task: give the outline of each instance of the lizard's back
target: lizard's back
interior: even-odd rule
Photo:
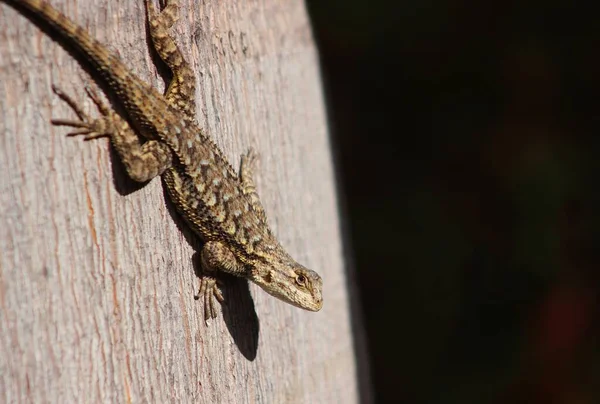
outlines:
[[[210,138],[203,133],[196,123],[182,116],[153,88],[130,71],[119,58],[84,30],[45,1],[37,0],[0,0],[16,8],[62,39],[60,43],[88,63],[102,78],[105,83],[115,94],[135,123],[148,137],[155,137],[168,144],[177,161],[174,167],[167,170],[163,175],[169,192],[180,212],[198,234],[206,240],[227,240],[233,242],[243,250],[247,240],[265,239],[271,233],[259,216],[253,213],[251,200],[241,190],[238,175]],[[169,138],[163,134],[172,134]]]

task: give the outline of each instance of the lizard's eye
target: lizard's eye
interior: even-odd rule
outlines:
[[[300,274],[296,276],[296,283],[300,286],[305,287],[306,285],[306,278],[304,275]]]

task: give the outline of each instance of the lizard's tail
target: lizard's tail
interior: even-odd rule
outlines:
[[[151,87],[132,74],[115,54],[111,53],[106,47],[92,37],[82,28],[45,1],[39,0],[0,0],[20,12],[51,37],[55,38],[66,49],[71,52],[84,67],[88,67],[101,76],[107,86],[118,95],[122,96],[123,101],[127,104],[128,94],[150,92],[154,91]],[[132,103],[125,108],[135,110],[136,105]]]

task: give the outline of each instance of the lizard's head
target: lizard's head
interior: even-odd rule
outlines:
[[[322,307],[323,303],[322,294],[322,279],[317,273],[294,262],[293,264],[280,263],[266,266],[258,265],[253,268],[250,279],[268,293],[277,298],[285,302],[300,308],[311,311],[319,311]]]

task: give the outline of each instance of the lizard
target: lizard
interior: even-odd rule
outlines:
[[[318,311],[323,307],[322,280],[319,274],[296,262],[281,245],[268,225],[266,214],[258,195],[254,179],[258,156],[252,148],[242,155],[239,172],[235,170],[218,147],[200,128],[195,119],[195,82],[193,72],[169,30],[178,19],[179,4],[177,0],[168,0],[162,9],[156,8],[150,0],[145,0],[146,13],[151,41],[159,56],[172,72],[172,79],[163,95],[135,75],[117,56],[78,25],[44,0],[0,0],[15,9],[52,37],[90,71],[93,80],[104,87],[123,109],[124,118],[102,101],[94,89],[86,85],[85,90],[100,112],[99,118],[91,119],[70,96],[53,84],[52,89],[78,116],[80,120],[52,119],[51,124],[74,128],[67,136],[81,136],[86,140],[108,137],[124,166],[129,177],[138,182],[146,182],[159,176],[177,211],[192,230],[204,243],[200,252],[200,286],[196,297],[202,300],[205,322],[218,316],[217,301],[222,304],[225,300],[217,279],[218,272],[223,272],[248,279],[276,298],[305,310]]]

